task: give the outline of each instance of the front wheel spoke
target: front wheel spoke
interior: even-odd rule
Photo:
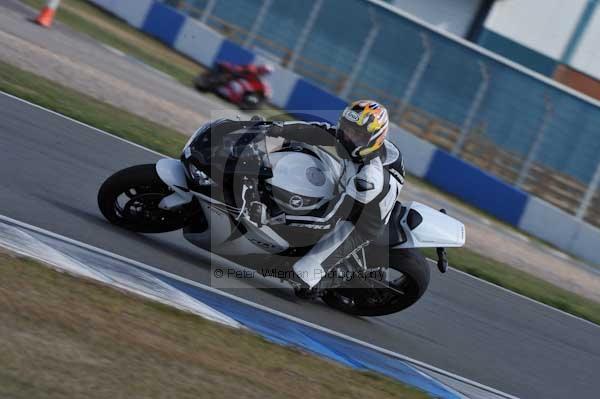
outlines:
[[[131,188],[122,193],[126,196],[131,198],[121,208],[117,202],[116,209],[123,215],[128,215],[135,219],[144,219],[154,223],[168,221],[168,215],[161,209],[157,207],[165,194],[162,193],[150,192],[143,193],[144,190],[139,188]]]

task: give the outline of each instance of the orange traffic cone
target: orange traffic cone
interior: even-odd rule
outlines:
[[[48,0],[45,7],[41,10],[39,14],[35,20],[36,23],[42,26],[49,28],[52,23],[57,9],[60,3],[60,0]]]

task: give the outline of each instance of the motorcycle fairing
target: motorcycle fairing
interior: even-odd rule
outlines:
[[[213,204],[206,202],[206,196],[201,196],[200,203],[208,225],[200,231],[195,231],[191,228],[184,229],[184,237],[193,244],[217,254],[234,256],[241,255],[256,254],[260,255],[281,253],[289,248],[289,243],[276,233],[267,224],[259,227],[252,222],[243,218],[236,222],[226,213]]]
[[[417,202],[411,202],[403,212],[399,212],[400,220],[390,220],[390,236],[401,238],[401,242],[388,242],[394,249],[404,248],[438,248],[461,247],[465,244],[465,227],[463,223],[439,211]],[[397,207],[401,206],[398,202]]]
[[[193,198],[193,194],[189,191],[184,168],[180,161],[169,158],[165,158],[158,161],[156,165],[156,172],[161,180],[174,191],[174,193],[162,199],[159,205],[160,208],[165,209],[173,209],[191,202]]]

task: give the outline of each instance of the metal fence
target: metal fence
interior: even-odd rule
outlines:
[[[579,217],[600,226],[600,196],[597,189],[600,178],[600,108],[593,103],[462,43],[430,29],[379,4],[364,0],[166,0],[165,2],[202,21],[235,41],[269,57],[346,99],[373,98],[387,105],[394,121],[403,127],[506,181],[534,194]]]

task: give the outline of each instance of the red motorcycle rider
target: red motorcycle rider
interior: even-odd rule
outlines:
[[[271,95],[271,88],[263,78],[273,71],[272,66],[265,64],[257,65],[253,64],[241,65],[237,65],[226,62],[219,62],[213,70],[201,75],[196,79],[195,84],[198,89],[202,91],[211,91],[230,102],[239,106],[243,109],[257,108],[262,102],[269,99]]]

